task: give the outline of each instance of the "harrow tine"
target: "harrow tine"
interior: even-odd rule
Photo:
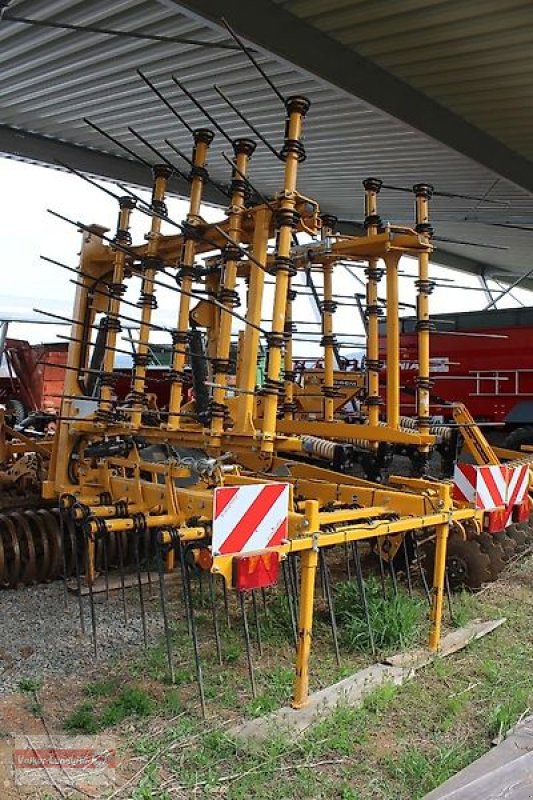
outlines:
[[[299,586],[297,564],[295,555],[288,558],[289,576],[291,581],[293,592],[295,611],[296,615],[298,614],[299,602]]]
[[[247,659],[250,682],[251,683],[252,695],[254,699],[257,697],[257,692],[254,668],[252,656],[251,643],[248,622],[245,599],[244,598],[244,592],[240,591],[238,593],[243,625],[243,629],[246,647]]]
[[[198,575],[199,581],[198,580],[199,586],[199,599],[200,607],[204,607],[204,595],[203,578],[201,570]]]
[[[260,622],[258,611],[258,607],[256,595],[253,589],[251,593],[252,597],[252,604],[254,615],[254,619],[256,630],[258,649],[260,656],[263,656],[263,649]]]
[[[387,591],[386,586],[384,565],[380,547],[379,545],[379,541],[377,541],[377,551],[379,564],[380,576],[380,580],[382,589],[382,593],[385,600],[387,597]]]
[[[407,544],[407,534],[403,538],[402,543],[403,553],[405,564],[405,570],[408,588],[408,594],[411,599],[413,595],[413,590],[411,573],[409,560],[409,554]]]
[[[213,624],[213,628],[215,639],[216,648],[218,663],[222,668],[223,664],[218,619],[216,609],[216,589],[212,573],[208,573],[208,582]]]
[[[335,615],[329,574],[329,570],[323,549],[319,549],[319,557],[320,569],[322,576],[322,580],[325,591],[326,599],[330,618],[330,622],[335,653],[337,664],[339,666],[341,665],[336,619]]]
[[[121,586],[121,595],[123,608],[124,620],[127,625],[128,622],[128,614],[127,601],[125,587],[124,557],[123,546],[124,542],[123,541],[122,532],[118,530],[116,538],[119,562],[119,567]]]
[[[265,616],[269,617],[269,612],[267,602],[267,598],[266,591],[264,587],[261,587],[261,593],[263,609]]]
[[[151,568],[152,562],[152,534],[149,528],[145,534],[144,543],[144,563],[147,581],[148,591],[148,596],[149,600],[153,600],[153,585]]]
[[[108,537],[106,532],[102,539],[104,566],[105,593],[106,599],[106,603],[109,604],[110,597],[109,584],[109,560],[108,541]]]
[[[395,597],[398,595],[398,583],[396,569],[392,558],[387,562],[388,566],[388,570],[391,580],[393,593]]]
[[[59,506],[59,516],[60,536],[61,544],[62,566],[63,573],[62,578],[63,588],[64,606],[66,610],[68,607],[68,587],[66,546],[65,527],[64,512]]]
[[[352,542],[352,549],[357,581],[361,602],[364,612],[368,631],[369,639],[373,656],[376,656],[376,647],[371,622],[365,586],[363,576],[360,556],[358,542],[354,540]]]
[[[228,629],[231,630],[231,621],[229,609],[228,594],[225,578],[221,577],[222,584],[223,590],[223,598],[225,613],[226,621]]]
[[[98,655],[97,640],[97,633],[96,612],[94,600],[93,585],[93,578],[91,574],[90,557],[91,559],[91,549],[89,546],[90,536],[87,532],[86,537],[86,574],[89,600],[93,648],[95,659]]]
[[[350,557],[348,545],[347,541],[345,541],[344,544],[344,551],[346,566],[347,576],[347,580],[351,582],[351,576]]]
[[[419,569],[424,590],[427,600],[430,605],[432,604],[431,594],[427,579],[425,570],[423,564],[423,559],[421,559],[419,550],[418,543],[416,536],[414,536],[413,540],[417,564]]]
[[[199,644],[194,610],[190,576],[190,572],[185,563],[185,580],[186,590],[188,597],[188,606],[190,621],[190,628],[193,647],[197,681],[199,692],[201,708],[202,718],[206,718],[205,696],[203,678],[203,672],[200,657]]]
[[[286,596],[288,604],[291,624],[291,628],[293,635],[295,649],[298,647],[298,633],[295,610],[293,599],[292,590],[288,573],[289,572],[287,562],[285,559],[282,563],[282,571]]]
[[[452,623],[455,623],[455,618],[452,599],[452,595],[450,587],[448,572],[447,567],[445,570],[445,588],[450,617]]]
[[[67,519],[67,526],[69,527],[70,539],[73,544],[76,582],[80,620],[80,626],[82,635],[86,635],[85,621],[83,605],[83,601],[81,588],[81,578],[80,561],[78,547],[78,530],[73,521],[69,516]]]
[[[178,541],[178,555],[180,566],[181,581],[186,623],[187,631],[188,635],[191,635],[190,613],[189,602],[189,598],[186,585],[186,571],[187,567],[185,561],[185,551],[180,538]]]
[[[173,685],[175,681],[175,673],[173,661],[172,648],[168,619],[166,599],[166,593],[164,577],[162,549],[162,541],[156,540],[156,557],[160,595],[160,603],[162,613],[168,664],[171,682]]]
[[[145,609],[144,597],[141,574],[141,567],[139,547],[139,539],[141,534],[140,531],[134,531],[133,533],[134,543],[134,553],[137,577],[137,582],[139,597],[140,608],[144,647],[147,648],[147,633]]]

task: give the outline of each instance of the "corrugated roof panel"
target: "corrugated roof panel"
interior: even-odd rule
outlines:
[[[179,148],[190,153],[190,135],[140,80],[135,71],[141,67],[192,125],[206,125],[205,117],[186,99],[169,77],[174,72],[205,104],[232,137],[250,132],[216,94],[212,84],[219,84],[277,147],[282,140],[284,123],[279,103],[241,53],[225,49],[206,50],[189,44],[151,42],[34,27],[0,21],[0,67],[4,80],[0,104],[2,124],[124,157],[124,153],[82,122],[86,115],[137,152],[152,160],[152,156],[127,129],[131,125],[175,164],[178,158],[164,142],[167,137]],[[347,218],[363,218],[361,181],[371,173],[405,187],[423,179],[447,190],[510,202],[513,220],[530,219],[533,203],[529,194],[471,160],[401,122],[271,54],[257,56],[284,93],[305,92],[313,102],[304,130],[308,159],[301,167],[300,191],[319,200],[323,209]],[[473,25],[472,0],[459,3],[416,0],[378,0],[371,4],[364,0],[287,0],[280,6],[306,17],[310,23],[357,38],[357,49],[369,55],[379,50],[384,60],[396,60],[411,82],[424,81],[454,103],[467,105],[468,92],[475,94],[472,109],[503,135],[526,143],[527,109],[512,106],[513,92],[530,91],[517,69],[526,54],[524,47],[505,63],[506,79],[514,75],[515,82],[507,97],[507,114],[515,113],[516,126],[492,115],[489,99],[475,86],[482,81],[485,67],[498,82],[488,55],[487,33],[476,66],[467,85],[457,83],[447,46],[440,55],[448,71],[426,70],[429,59],[426,37],[440,42],[447,8],[457,24],[463,19],[465,36]],[[12,13],[33,18],[94,25],[167,36],[186,36],[208,42],[229,42],[223,31],[174,3],[143,0],[121,0],[117,2],[74,0],[23,0],[10,6]],[[502,246],[512,246],[512,268],[530,264],[530,234],[483,227],[480,222],[505,220],[508,207],[435,197],[431,210],[439,234],[481,242],[483,234]],[[282,166],[260,145],[251,162],[251,179],[265,193],[280,189]],[[412,195],[383,190],[380,196],[380,212],[385,219],[410,223],[413,217]],[[445,249],[499,266],[505,262],[505,251],[447,245]],[[210,158],[210,172],[217,179],[228,180],[228,168],[220,153],[230,146],[217,135]],[[458,40],[462,67],[467,75],[470,55]],[[406,43],[416,30],[421,50]],[[516,14],[524,14],[525,3],[512,2]],[[477,216],[476,222],[464,222],[471,215]],[[394,24],[404,32],[394,36]]]
[[[509,147],[528,157],[533,156],[533,137],[523,136],[521,130],[513,125],[502,126],[491,112],[502,101],[510,117],[514,111],[525,124],[533,125],[533,107],[531,81],[533,70],[533,5],[530,0],[482,0],[378,0],[374,2],[347,2],[337,0],[277,0],[277,4],[342,43],[387,69],[396,76],[499,139]]]

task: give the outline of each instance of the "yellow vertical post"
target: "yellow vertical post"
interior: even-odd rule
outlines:
[[[379,375],[381,367],[381,362],[379,358],[379,318],[382,312],[378,302],[378,283],[383,275],[383,270],[377,267],[377,259],[370,259],[365,272],[367,280],[366,291],[367,343],[366,363],[367,383],[367,391],[366,404],[369,424],[376,427],[379,423],[379,408],[382,403],[379,392]],[[368,236],[376,236],[381,225],[381,220],[377,211],[377,196],[383,183],[377,178],[368,178],[362,182],[365,190],[365,228]]]
[[[105,324],[105,346],[102,366],[101,391],[96,415],[99,420],[105,422],[111,420],[113,407],[112,403],[114,382],[113,377],[113,371],[115,360],[115,350],[117,335],[121,329],[119,316],[121,298],[125,290],[124,279],[126,252],[119,247],[131,244],[131,237],[129,233],[129,228],[131,212],[136,203],[135,199],[129,196],[119,198],[120,209],[115,240],[119,246],[115,253],[112,282],[107,289],[110,297]]]
[[[213,132],[208,129],[200,128],[193,131],[194,143],[191,176],[191,190],[187,220],[178,267],[178,280],[183,291],[180,297],[177,324],[172,336],[173,344],[171,383],[167,428],[171,430],[179,429],[180,425],[179,413],[182,402],[182,385],[188,339],[191,299],[190,295],[195,273],[194,264],[196,245],[194,227],[198,222],[205,178],[208,149],[214,137]]]
[[[429,277],[429,251],[425,250],[418,253],[418,278],[416,285],[418,290],[417,303],[418,372],[417,383],[417,403],[418,429],[421,434],[428,434],[430,429],[430,391],[431,387],[430,372],[430,337],[431,325],[429,313],[429,296],[433,289],[433,283]],[[426,184],[418,184],[413,187],[416,199],[416,232],[431,238],[433,231],[429,221],[429,201],[433,192],[433,187]],[[428,445],[420,447],[420,452],[425,455],[429,450]]]
[[[436,549],[433,582],[433,594],[431,616],[431,625],[429,641],[429,646],[431,650],[436,652],[439,649],[440,643],[445,583],[446,556],[447,552],[447,543],[449,532],[449,523],[448,522],[436,526]]]
[[[241,241],[243,216],[247,188],[245,178],[249,161],[255,149],[255,144],[252,140],[241,138],[233,141],[235,168],[232,178],[232,195],[228,218],[228,235],[232,243],[228,243],[222,251],[223,269],[223,277],[219,293],[219,300],[228,310],[220,309],[217,345],[213,366],[214,378],[214,387],[210,406],[211,418],[210,439],[209,443],[211,448],[220,449],[227,407],[225,403],[228,371],[230,366],[230,359],[232,316],[229,311],[238,305],[239,299],[236,291],[237,265],[242,256],[238,245]]]
[[[323,264],[323,300],[321,305],[322,315],[322,338],[321,342],[324,349],[324,383],[322,389],[324,396],[324,420],[330,422],[334,420],[334,399],[336,395],[334,384],[334,357],[335,337],[333,331],[333,314],[336,309],[336,304],[333,300],[333,264],[329,261]]]
[[[150,231],[147,236],[148,242],[144,259],[142,286],[138,304],[141,308],[141,317],[136,352],[134,356],[134,365],[132,387],[130,398],[132,404],[131,417],[131,423],[134,428],[138,428],[141,424],[143,410],[146,378],[146,371],[149,361],[149,338],[151,327],[152,310],[157,307],[154,282],[156,273],[160,266],[158,255],[161,224],[161,215],[165,213],[164,201],[168,181],[172,172],[171,168],[165,164],[160,164],[153,167],[154,182],[152,191],[151,206],[155,213],[152,217]]]
[[[295,374],[293,368],[293,345],[292,336],[294,329],[293,318],[292,314],[293,310],[293,302],[296,297],[296,291],[292,289],[291,282],[291,277],[289,274],[284,329],[285,344],[284,349],[284,391],[283,414],[285,419],[293,419],[296,408],[294,401],[294,390]]]
[[[318,560],[318,546],[302,552],[300,561],[301,571],[301,578],[298,631],[298,644],[296,658],[296,673],[293,699],[291,704],[293,708],[297,709],[306,705],[308,701],[309,685],[309,664],[312,636],[315,585]],[[319,506],[318,501],[312,500],[305,502],[305,508],[310,533],[317,533],[319,526],[318,520]]]
[[[387,344],[386,348],[387,360],[387,387],[386,391],[387,405],[387,425],[394,429],[399,429],[400,405],[400,364],[399,307],[398,266],[400,254],[396,253],[390,253],[385,257],[386,271],[387,301],[386,320],[386,332]]]
[[[275,276],[274,302],[271,331],[268,336],[268,357],[267,372],[263,389],[265,395],[262,432],[261,450],[263,454],[273,453],[279,393],[285,388],[280,381],[281,355],[284,342],[285,318],[289,277],[294,274],[295,269],[290,255],[291,251],[292,235],[297,223],[297,215],[295,211],[295,195],[298,165],[305,157],[305,151],[301,139],[303,119],[310,106],[309,100],[301,96],[293,96],[286,99],[287,116],[285,141],[281,156],[285,159],[284,188],[279,196],[280,202],[276,217],[277,236],[275,260],[271,270]]]
[[[72,446],[71,426],[68,420],[72,414],[73,396],[84,394],[82,369],[87,366],[87,349],[82,346],[85,334],[84,320],[93,323],[93,315],[90,310],[89,293],[93,281],[85,269],[85,265],[90,262],[91,251],[96,244],[103,244],[98,238],[99,231],[103,232],[107,229],[94,226],[94,232],[83,232],[82,237],[79,270],[81,274],[77,276],[72,323],[71,327],[63,392],[60,413],[62,420],[59,424],[54,447],[54,472],[50,471],[55,485],[55,490],[59,493],[65,491],[65,487],[72,485],[69,476],[68,464]]]
[[[250,260],[249,274],[248,300],[246,318],[249,323],[245,331],[241,360],[241,380],[239,386],[246,391],[239,396],[237,409],[236,430],[240,432],[252,430],[255,398],[251,393],[255,391],[258,356],[259,352],[259,326],[261,319],[261,315],[265,276],[265,271]],[[262,206],[254,215],[254,231],[251,252],[253,258],[261,264],[266,264],[269,231],[273,212],[266,206]]]

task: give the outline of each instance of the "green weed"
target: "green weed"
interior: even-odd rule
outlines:
[[[127,687],[104,709],[101,720],[103,727],[109,727],[115,725],[132,716],[147,716],[155,711],[155,704],[153,700],[143,689],[136,687]]]
[[[66,730],[89,734],[94,734],[100,729],[100,725],[93,708],[90,703],[83,703],[77,707],[73,713],[66,719],[64,725]]]
[[[26,677],[21,679],[18,683],[17,688],[22,693],[35,693],[41,688],[42,684],[42,679]]]
[[[376,648],[380,651],[391,651],[405,648],[417,641],[427,614],[427,607],[422,599],[411,598],[400,589],[396,595],[390,589],[384,598],[381,585],[375,578],[369,578],[366,582],[366,593],[370,623]],[[371,641],[367,622],[357,585],[353,582],[339,582],[335,588],[335,607],[341,640],[346,647],[353,651],[371,652]]]

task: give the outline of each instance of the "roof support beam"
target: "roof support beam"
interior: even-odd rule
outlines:
[[[239,0],[173,0],[171,1],[217,23],[222,15],[248,40],[347,92],[354,97],[363,100],[400,120],[529,191],[533,191],[533,163],[517,154],[489,135],[467,122],[461,117],[394,76],[381,67],[291,14],[269,0],[254,0],[250,3]]]
[[[77,145],[36,134],[24,132],[8,126],[0,125],[0,155],[32,161],[45,166],[54,166],[54,159],[59,159],[79,171],[99,178],[122,182],[144,188],[151,186],[151,177],[146,167],[139,162],[94,150],[86,147]],[[189,197],[189,184],[178,176],[174,176],[169,183],[169,193],[182,197]],[[220,193],[207,183],[204,189],[204,202],[220,205]],[[57,165],[60,172],[65,170]]]

